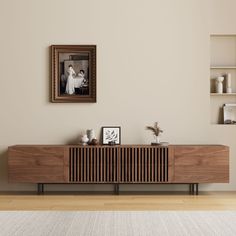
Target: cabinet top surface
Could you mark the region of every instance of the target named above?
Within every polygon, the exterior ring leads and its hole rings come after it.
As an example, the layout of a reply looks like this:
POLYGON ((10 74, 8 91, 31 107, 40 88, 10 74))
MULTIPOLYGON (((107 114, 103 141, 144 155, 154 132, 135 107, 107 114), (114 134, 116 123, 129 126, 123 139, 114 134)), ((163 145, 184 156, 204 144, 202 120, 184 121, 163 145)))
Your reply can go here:
POLYGON ((179 147, 183 146, 188 147, 188 146, 199 147, 205 147, 210 146, 208 147, 221 146, 225 146, 227 145, 217 144, 177 144, 161 145, 135 144, 114 145, 83 145, 77 144, 79 145, 74 144, 62 145, 64 144, 59 145, 59 144, 22 144, 16 144, 18 145, 13 145, 8 147, 89 147, 87 148, 92 147, 172 147, 179 146, 179 147))

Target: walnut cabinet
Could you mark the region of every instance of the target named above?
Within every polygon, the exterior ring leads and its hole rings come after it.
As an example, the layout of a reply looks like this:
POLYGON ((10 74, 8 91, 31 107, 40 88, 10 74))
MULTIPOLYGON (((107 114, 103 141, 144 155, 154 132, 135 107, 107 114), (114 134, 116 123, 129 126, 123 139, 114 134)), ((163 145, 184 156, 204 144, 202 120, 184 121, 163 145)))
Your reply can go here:
POLYGON ((144 183, 148 184, 157 183, 161 184, 164 183, 185 183, 190 184, 190 193, 194 193, 195 186, 197 191, 198 183, 229 183, 229 147, 221 145, 177 145, 161 146, 139 145, 99 146, 49 145, 18 145, 9 147, 8 152, 8 166, 9 182, 20 183, 37 183, 39 192, 43 192, 43 184, 62 183, 106 183, 115 184, 117 191, 119 184, 129 183, 132 184, 144 183))

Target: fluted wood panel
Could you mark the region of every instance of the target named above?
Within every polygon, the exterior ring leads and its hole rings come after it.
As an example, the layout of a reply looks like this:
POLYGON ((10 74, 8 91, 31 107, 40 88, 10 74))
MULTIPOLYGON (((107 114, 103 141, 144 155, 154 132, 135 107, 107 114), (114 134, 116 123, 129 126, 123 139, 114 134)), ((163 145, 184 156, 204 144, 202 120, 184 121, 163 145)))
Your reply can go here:
POLYGON ((151 183, 168 182, 168 171, 169 173, 168 166, 169 161, 168 154, 168 147, 121 147, 120 154, 120 168, 121 166, 120 174, 120 178, 119 183, 151 183))
POLYGON ((119 149, 116 147, 70 147, 69 150, 69 182, 88 183, 117 183, 119 178, 118 173, 118 165, 119 167, 118 159, 118 155, 119 149))
POLYGON ((169 160, 167 147, 135 147, 130 146, 126 147, 73 147, 69 148, 69 182, 88 183, 113 183, 117 182, 122 183, 151 183, 168 182, 168 174, 169 170, 168 168, 169 160))

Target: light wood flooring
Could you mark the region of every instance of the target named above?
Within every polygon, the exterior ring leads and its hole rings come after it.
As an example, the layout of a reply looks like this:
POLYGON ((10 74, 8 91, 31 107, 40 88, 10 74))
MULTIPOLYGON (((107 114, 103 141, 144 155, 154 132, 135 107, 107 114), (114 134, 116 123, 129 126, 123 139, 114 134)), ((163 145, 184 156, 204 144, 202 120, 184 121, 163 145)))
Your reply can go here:
POLYGON ((35 193, 6 193, 0 192, 0 210, 85 210, 83 211, 90 210, 102 211, 111 210, 131 211, 160 210, 236 210, 236 192, 200 192, 198 196, 188 195, 188 192, 173 192, 169 193, 165 192, 147 193, 122 193, 119 195, 115 195, 111 193, 90 193, 52 192, 48 192, 43 195, 38 195, 35 193))

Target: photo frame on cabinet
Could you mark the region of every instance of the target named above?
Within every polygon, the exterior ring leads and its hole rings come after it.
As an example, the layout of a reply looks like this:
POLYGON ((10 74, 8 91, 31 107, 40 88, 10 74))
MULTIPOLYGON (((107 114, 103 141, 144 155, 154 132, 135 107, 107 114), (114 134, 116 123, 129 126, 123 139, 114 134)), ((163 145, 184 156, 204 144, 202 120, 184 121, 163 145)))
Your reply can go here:
POLYGON ((236 104, 224 104, 223 107, 223 112, 224 124, 233 125, 235 125, 236 123, 236 104))
POLYGON ((102 127, 102 144, 105 145, 120 145, 121 143, 121 127, 119 126, 104 126, 106 127, 102 127))
POLYGON ((51 48, 51 101, 57 103, 96 103, 96 45, 52 45, 51 48))

